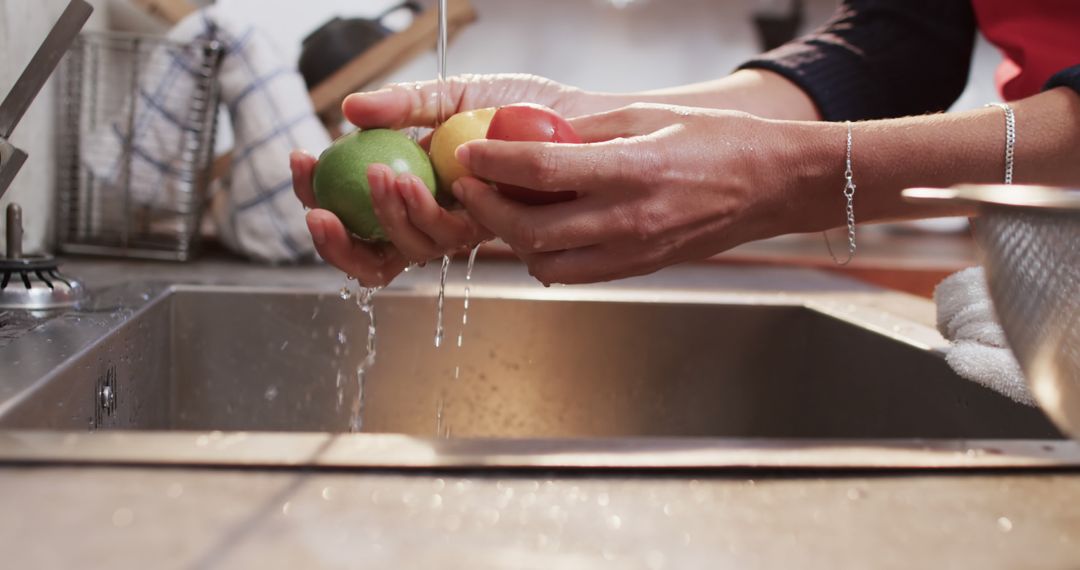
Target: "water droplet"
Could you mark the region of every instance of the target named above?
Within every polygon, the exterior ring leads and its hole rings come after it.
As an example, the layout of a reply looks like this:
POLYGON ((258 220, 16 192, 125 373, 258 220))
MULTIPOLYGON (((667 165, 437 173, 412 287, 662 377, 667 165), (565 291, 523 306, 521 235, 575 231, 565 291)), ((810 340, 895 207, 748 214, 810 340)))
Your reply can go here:
POLYGON ((179 483, 173 483, 169 485, 166 491, 166 495, 170 498, 175 499, 181 497, 184 491, 183 485, 179 483))
POLYGON ((321 495, 324 500, 330 500, 333 495, 333 490, 330 486, 322 488, 321 495))
POLYGON ((445 424, 444 415, 444 411, 445 403, 444 399, 441 395, 436 402, 435 432, 435 436, 439 438, 447 437, 448 428, 445 424))
POLYGON ((289 341, 287 340, 283 341, 283 342, 280 347, 280 351, 284 351, 287 347, 289 343, 289 341))
POLYGON ((288 502, 283 503, 281 509, 282 514, 287 516, 289 514, 291 507, 291 502, 286 501, 288 502))
POLYGON ((848 489, 846 495, 848 499, 853 501, 861 499, 865 496, 865 493, 859 489, 853 488, 848 489))
POLYGON ((447 277, 451 263, 451 259, 449 255, 443 255, 440 276, 440 282, 437 295, 436 308, 436 327, 434 341, 435 348, 441 348, 444 333, 443 319, 445 298, 445 289, 447 277))
POLYGON ((608 520, 608 526, 613 530, 617 530, 621 528, 622 522, 621 518, 617 515, 611 515, 608 520))
POLYGON ((264 394, 264 398, 269 401, 273 401, 277 397, 278 393, 278 388, 275 386, 271 386, 266 389, 264 394))
POLYGON ((1007 533, 1013 531, 1013 523, 1009 518, 1002 516, 997 519, 997 525, 1001 531, 1007 533))
POLYGON ((356 368, 357 396, 352 411, 350 421, 350 430, 354 432, 361 432, 363 423, 362 419, 364 404, 366 374, 374 364, 377 352, 376 348, 377 326, 374 302, 374 297, 380 288, 362 288, 357 290, 356 303, 361 312, 368 317, 367 337, 365 346, 366 352, 365 357, 356 368))
POLYGON ((347 287, 343 286, 339 292, 339 297, 343 300, 347 300, 351 297, 351 293, 347 287))

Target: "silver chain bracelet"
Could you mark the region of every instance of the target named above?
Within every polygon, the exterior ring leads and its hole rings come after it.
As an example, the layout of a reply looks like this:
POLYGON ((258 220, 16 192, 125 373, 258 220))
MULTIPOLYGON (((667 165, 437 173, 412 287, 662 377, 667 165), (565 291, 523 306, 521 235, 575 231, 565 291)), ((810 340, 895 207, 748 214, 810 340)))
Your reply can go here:
POLYGON ((995 102, 986 105, 986 107, 998 107, 1004 111, 1006 120, 1005 172, 1004 183, 1011 186, 1013 180, 1014 151, 1016 140, 1016 130, 1014 110, 1007 103, 995 102))
POLYGON ((850 121, 844 121, 847 128, 845 171, 844 170, 845 183, 843 194, 846 200, 846 214, 848 245, 848 257, 841 261, 835 254, 831 246, 827 233, 823 231, 823 236, 830 255, 836 264, 842 266, 847 265, 854 257, 856 253, 856 236, 854 206, 853 202, 856 186, 853 181, 852 160, 852 125, 850 121))

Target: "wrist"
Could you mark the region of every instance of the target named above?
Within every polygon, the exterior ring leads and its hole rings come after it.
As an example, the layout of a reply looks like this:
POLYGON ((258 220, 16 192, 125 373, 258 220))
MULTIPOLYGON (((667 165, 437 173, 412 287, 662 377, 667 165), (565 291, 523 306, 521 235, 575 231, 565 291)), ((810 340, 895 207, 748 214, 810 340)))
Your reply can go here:
MULTIPOLYGON (((767 175, 778 178, 766 186, 774 188, 777 195, 773 197, 774 224, 771 229, 772 235, 815 232, 841 225, 845 221, 844 210, 846 202, 843 195, 847 129, 844 123, 814 122, 770 121, 777 128, 779 144, 775 145, 774 155, 759 162, 767 175)), ((858 140, 853 140, 852 160, 855 183, 858 184, 859 173, 858 140)))

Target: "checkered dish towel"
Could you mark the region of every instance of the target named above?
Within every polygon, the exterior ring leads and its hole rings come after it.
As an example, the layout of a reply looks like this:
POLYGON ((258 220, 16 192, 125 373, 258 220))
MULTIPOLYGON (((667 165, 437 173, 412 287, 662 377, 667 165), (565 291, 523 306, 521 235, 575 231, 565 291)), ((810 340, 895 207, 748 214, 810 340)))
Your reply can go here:
MULTIPOLYGON (((305 225, 303 207, 293 194, 288 154, 292 149, 306 149, 317 153, 330 144, 329 136, 314 112, 304 81, 292 61, 286 61, 261 30, 226 15, 212 6, 187 17, 168 33, 169 39, 183 43, 216 38, 225 48, 218 78, 222 101, 226 105, 235 142, 231 176, 214 191, 226 193, 213 201, 210 213, 225 244, 236 252, 261 261, 283 263, 312 258, 315 253, 305 225)), ((194 50, 161 49, 150 56, 163 61, 151 68, 168 70, 145 79, 132 103, 136 106, 132 131, 131 194, 136 203, 167 208, 186 193, 179 191, 191 185, 191 175, 182 170, 185 135, 191 137, 192 126, 185 121, 201 54, 194 50)), ((94 152, 94 157, 109 156, 111 160, 91 159, 90 169, 109 186, 119 187, 117 163, 122 159, 126 121, 118 118, 114 124, 104 126, 91 136, 101 152, 94 152)))

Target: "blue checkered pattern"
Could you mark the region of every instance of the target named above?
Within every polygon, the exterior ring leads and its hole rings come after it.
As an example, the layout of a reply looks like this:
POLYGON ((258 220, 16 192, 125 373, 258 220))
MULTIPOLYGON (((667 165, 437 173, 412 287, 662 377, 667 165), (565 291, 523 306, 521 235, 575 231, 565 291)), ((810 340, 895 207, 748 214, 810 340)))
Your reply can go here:
MULTIPOLYGON (((170 38, 185 43, 195 40, 216 39, 226 47, 218 78, 222 100, 228 112, 234 143, 231 177, 214 191, 223 192, 210 211, 224 242, 233 249, 252 258, 275 263, 290 262, 312 257, 314 252, 304 221, 303 209, 290 190, 292 186, 287 154, 298 147, 317 152, 329 145, 329 137, 313 111, 307 89, 293 62, 283 60, 262 32, 245 23, 229 21, 211 7, 189 17, 170 32, 170 38)), ((166 209, 191 189, 196 178, 185 162, 192 137, 197 135, 199 125, 188 124, 187 111, 202 53, 195 47, 185 49, 163 48, 151 55, 153 65, 146 67, 162 71, 144 76, 130 105, 136 105, 133 127, 128 133, 126 119, 119 117, 94 139, 99 149, 88 162, 101 183, 119 188, 125 176, 131 180, 132 196, 139 204, 166 209), (130 172, 120 168, 124 147, 130 143, 132 150, 130 172)))

